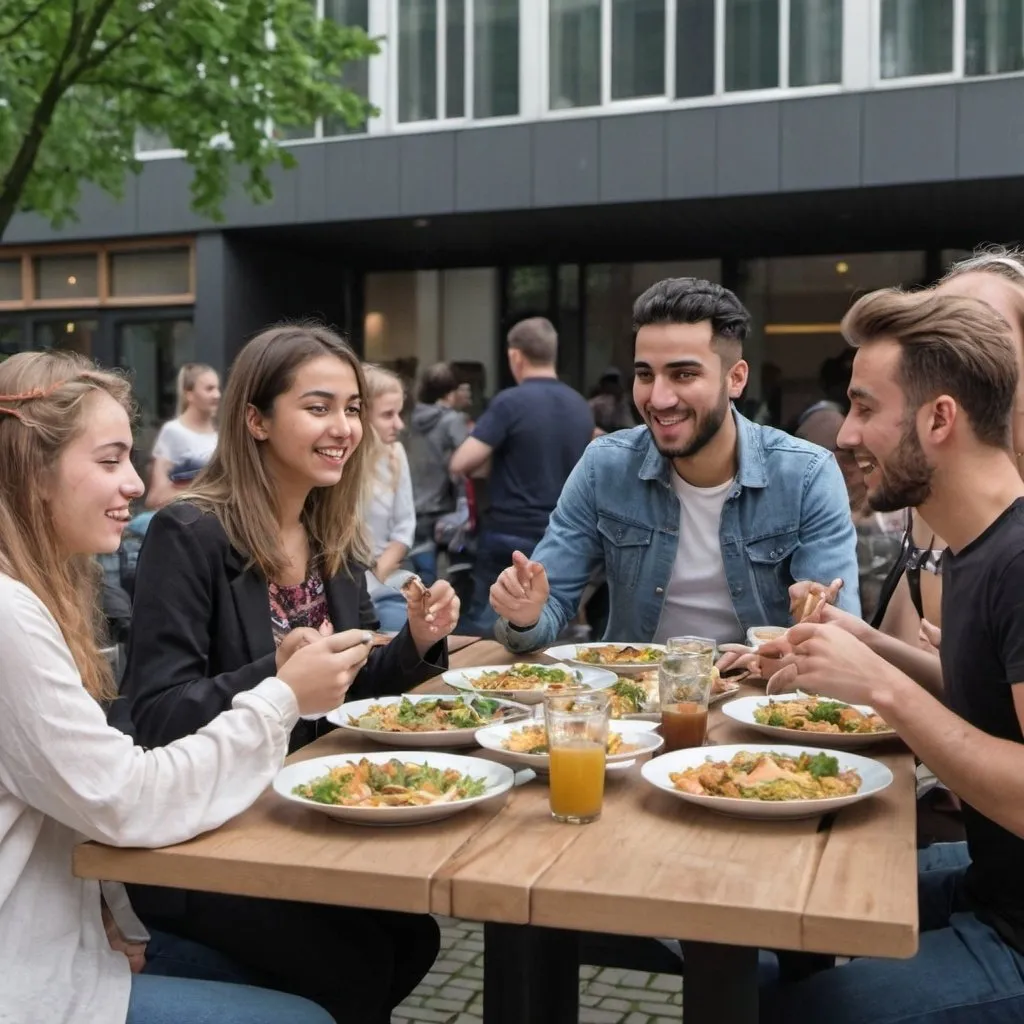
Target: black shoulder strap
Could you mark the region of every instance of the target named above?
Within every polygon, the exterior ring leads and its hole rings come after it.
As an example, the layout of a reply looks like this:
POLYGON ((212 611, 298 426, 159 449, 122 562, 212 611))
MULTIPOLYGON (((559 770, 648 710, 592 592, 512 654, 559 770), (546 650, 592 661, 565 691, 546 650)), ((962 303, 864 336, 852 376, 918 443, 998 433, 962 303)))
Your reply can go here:
MULTIPOLYGON (((912 530, 913 526, 911 511, 907 509, 907 520, 898 556, 882 584, 877 608, 871 622, 871 627, 879 628, 900 580, 906 571, 913 548, 912 530)), ((920 603, 920 594, 918 588, 918 596, 916 604, 920 603)))

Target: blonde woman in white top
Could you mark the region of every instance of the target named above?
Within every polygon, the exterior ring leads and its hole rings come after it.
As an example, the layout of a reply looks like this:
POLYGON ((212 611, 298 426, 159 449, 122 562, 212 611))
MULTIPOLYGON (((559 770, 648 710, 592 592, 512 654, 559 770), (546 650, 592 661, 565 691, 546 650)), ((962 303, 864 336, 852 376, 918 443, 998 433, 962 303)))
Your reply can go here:
POLYGON ((401 629, 407 618, 405 597, 382 585, 382 581, 402 565, 414 540, 416 518, 411 477, 405 449, 398 439, 403 428, 401 416, 405 396, 402 381, 396 374, 373 364, 364 364, 370 412, 376 450, 375 469, 371 479, 372 492, 367 495, 366 518, 370 542, 375 562, 373 570, 367 572, 367 585, 383 630, 393 632, 401 629))
MULTIPOLYGON (((179 1024, 212 1020, 225 1024, 329 1024, 332 1018, 313 1002, 235 984, 147 974, 145 935, 120 885, 81 880, 71 875, 72 848, 84 838, 119 846, 156 847, 176 843, 217 827, 252 804, 282 765, 291 731, 300 713, 322 712, 340 705, 350 682, 367 658, 369 635, 355 630, 310 642, 255 688, 236 695, 231 707, 198 732, 159 749, 145 750, 108 724, 100 702, 113 696, 110 670, 98 648, 91 621, 96 604, 91 555, 116 550, 133 501, 143 490, 130 461, 129 387, 120 376, 104 373, 72 353, 19 353, 0 366, 0 621, 0 883, 0 1021, 24 1024, 179 1024)), ((188 948, 196 973, 204 971, 202 946, 188 948)), ((223 957, 209 967, 224 975, 223 957)))
POLYGON ((211 366, 200 363, 187 363, 180 368, 177 381, 178 416, 163 425, 153 445, 149 487, 146 497, 146 507, 156 510, 169 503, 180 491, 173 478, 177 470, 196 468, 207 465, 217 445, 216 417, 221 397, 219 376, 211 366))

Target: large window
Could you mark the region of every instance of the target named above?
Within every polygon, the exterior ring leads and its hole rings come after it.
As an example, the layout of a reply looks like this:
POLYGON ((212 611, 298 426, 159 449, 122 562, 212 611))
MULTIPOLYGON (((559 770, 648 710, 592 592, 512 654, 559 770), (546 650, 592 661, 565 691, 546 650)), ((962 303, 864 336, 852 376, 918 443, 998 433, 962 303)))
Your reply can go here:
POLYGON ((879 58, 878 77, 883 80, 930 76, 983 76, 1024 71, 1024 0, 875 0, 879 5, 879 58))
POLYGON ((646 98, 688 99, 726 93, 839 84, 842 80, 843 0, 549 0, 549 108, 555 110, 646 98))
POLYGON ((115 358, 117 365, 130 369, 133 376, 133 395, 140 409, 140 425, 143 429, 155 427, 176 415, 176 384, 178 371, 182 365, 196 360, 195 341, 192 321, 188 318, 144 320, 118 323, 115 344, 115 358))
POLYGON ((406 123, 470 117, 480 119, 519 114, 519 0, 394 0, 397 31, 397 120, 406 123))
POLYGON ((99 329, 99 324, 96 320, 63 319, 36 321, 33 326, 33 348, 37 350, 58 349, 76 352, 87 357, 92 357, 94 339, 99 329))
POLYGON ((19 302, 22 297, 22 267, 20 259, 5 259, 0 261, 0 302, 19 302))

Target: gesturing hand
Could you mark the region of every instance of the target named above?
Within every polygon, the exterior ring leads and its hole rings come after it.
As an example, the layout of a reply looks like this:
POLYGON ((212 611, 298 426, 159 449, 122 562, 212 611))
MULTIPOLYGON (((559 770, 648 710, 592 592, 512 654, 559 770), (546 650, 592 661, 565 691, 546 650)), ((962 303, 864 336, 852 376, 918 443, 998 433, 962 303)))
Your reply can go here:
POLYGON ((538 622, 549 598, 550 588, 543 564, 529 560, 520 550, 513 553, 513 565, 504 570, 490 589, 490 603, 495 612, 515 626, 522 628, 530 627, 538 622))
POLYGON ((421 657, 440 640, 451 634, 459 621, 460 601, 450 583, 445 580, 438 580, 429 588, 409 588, 403 591, 407 601, 408 628, 421 657))

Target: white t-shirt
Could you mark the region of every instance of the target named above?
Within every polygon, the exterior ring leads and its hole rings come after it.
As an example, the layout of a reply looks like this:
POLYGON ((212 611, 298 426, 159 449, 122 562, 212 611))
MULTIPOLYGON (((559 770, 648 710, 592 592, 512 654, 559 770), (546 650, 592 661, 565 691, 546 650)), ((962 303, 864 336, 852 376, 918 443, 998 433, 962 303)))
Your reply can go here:
MULTIPOLYGON (((298 712, 294 694, 284 682, 273 677, 233 697, 232 706, 196 733, 151 751, 135 745, 130 737, 108 725, 102 708, 86 691, 57 622, 35 594, 18 581, 0 573, 0 757, 0 1021, 23 1024, 117 1024, 126 1020, 131 983, 128 959, 108 946, 101 917, 100 884, 72 875, 72 850, 84 838, 119 847, 158 847, 181 842, 219 826, 254 803, 282 765, 298 712)), ((122 886, 103 882, 115 920, 139 931, 122 886)))
POLYGON ((735 611, 725 573, 720 544, 720 528, 722 508, 735 481, 707 488, 694 487, 672 471, 672 483, 680 503, 679 542, 654 642, 663 642, 671 636, 692 635, 712 638, 720 643, 737 641, 743 636, 735 611))
POLYGON ((217 432, 197 432, 186 426, 177 418, 164 423, 152 448, 152 457, 166 459, 174 466, 187 459, 197 461, 204 465, 210 460, 217 444, 217 432))

